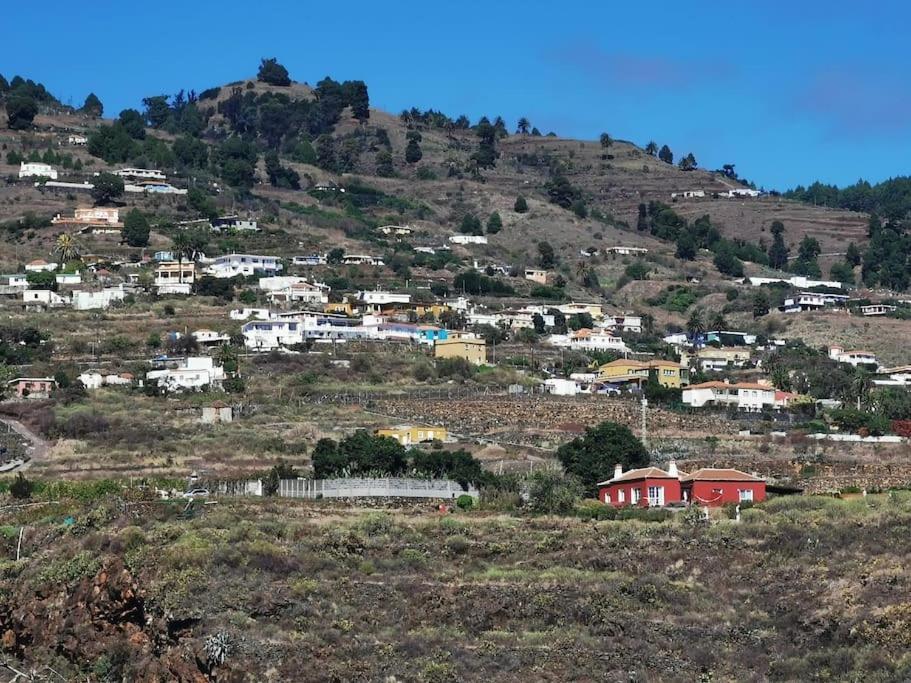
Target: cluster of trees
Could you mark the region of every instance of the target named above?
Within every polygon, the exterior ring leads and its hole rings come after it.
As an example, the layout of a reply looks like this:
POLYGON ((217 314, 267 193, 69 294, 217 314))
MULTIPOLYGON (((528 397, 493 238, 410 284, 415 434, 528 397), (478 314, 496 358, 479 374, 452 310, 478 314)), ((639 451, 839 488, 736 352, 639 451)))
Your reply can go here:
POLYGON ((868 181, 860 180, 855 184, 841 189, 834 185, 823 184, 818 181, 807 187, 799 186, 784 193, 785 197, 813 204, 868 213, 875 213, 888 219, 902 219, 911 211, 911 176, 901 176, 872 185, 868 181))
POLYGON ((0 100, 7 112, 8 127, 13 130, 22 130, 30 128, 41 105, 50 105, 61 106, 58 100, 49 93, 44 85, 17 75, 8 81, 0 74, 0 100))
MULTIPOLYGON (((909 265, 911 265, 911 235, 907 234, 904 225, 898 220, 888 220, 884 225, 874 213, 870 218, 868 229, 869 242, 862 259, 861 277, 865 285, 872 287, 878 286, 900 291, 906 290, 909 285, 909 265)), ((856 259, 856 251, 849 251, 845 261, 852 262, 856 259)))
POLYGON ((648 230, 657 238, 676 242, 676 257, 685 260, 695 259, 699 249, 707 249, 714 252, 714 265, 720 272, 733 277, 743 277, 743 261, 767 264, 769 259, 762 247, 742 240, 729 240, 722 237, 720 232, 712 223, 709 215, 704 215, 698 218, 691 224, 667 205, 653 200, 648 205, 640 204, 637 226, 639 230, 648 230))
POLYGON ((515 294, 515 290, 507 283, 498 278, 487 276, 473 269, 458 273, 454 278, 452 288, 454 292, 467 294, 497 296, 510 296, 515 294))
POLYGON ((454 451, 413 449, 409 451, 397 441, 391 438, 373 435, 364 430, 360 430, 339 441, 324 438, 317 442, 311 455, 315 478, 327 478, 351 476, 395 476, 412 475, 452 479, 465 487, 479 484, 488 477, 477 460, 464 450, 454 451))
POLYGON ((2 326, 0 330, 0 364, 7 365, 22 365, 40 361, 46 361, 50 359, 54 347, 47 334, 46 334, 33 327, 2 326))
MULTIPOLYGON (((485 227, 480 218, 474 214, 469 212, 464 215, 459 226, 459 231, 463 234, 479 236, 485 234, 485 227)), ((502 219, 497 211, 491 213, 486 222, 486 230, 487 234, 494 234, 499 233, 503 226, 502 219)))

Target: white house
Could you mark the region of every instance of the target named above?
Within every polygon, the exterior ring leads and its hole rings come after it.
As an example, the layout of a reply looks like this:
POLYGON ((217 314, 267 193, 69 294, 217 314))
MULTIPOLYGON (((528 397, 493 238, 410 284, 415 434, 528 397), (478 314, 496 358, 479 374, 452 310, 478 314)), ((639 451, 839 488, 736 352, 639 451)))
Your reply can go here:
POLYGON ((68 144, 72 146, 86 146, 88 140, 86 136, 82 135, 74 134, 68 135, 68 144))
POLYGON ((712 381, 688 386, 683 389, 681 399, 684 404, 693 407, 703 407, 707 405, 735 407, 739 410, 751 412, 760 411, 764 408, 776 408, 785 407, 787 399, 784 392, 776 392, 774 386, 756 383, 732 383, 717 381, 712 381), (776 397, 778 393, 783 394, 776 403, 776 397))
POLYGON ((135 193, 166 194, 185 195, 188 193, 188 189, 180 189, 166 182, 152 181, 144 181, 136 183, 126 183, 124 186, 124 192, 135 193))
POLYGON ((271 303, 289 303, 294 302, 306 304, 325 304, 329 302, 328 292, 330 288, 320 283, 313 283, 305 281, 293 283, 281 288, 269 290, 267 297, 271 303))
POLYGON ((232 309, 229 314, 230 319, 235 320, 247 320, 252 317, 259 320, 266 320, 270 317, 270 313, 269 309, 263 308, 244 308, 242 309, 232 309))
POLYGON ((584 328, 577 331, 574 331, 569 334, 569 347, 575 350, 586 351, 615 351, 619 353, 628 353, 629 349, 620 337, 607 333, 602 330, 593 330, 584 328))
POLYGON ((896 311, 897 307, 893 305, 879 304, 872 304, 868 305, 862 306, 860 308, 862 315, 867 316, 883 316, 896 311))
POLYGON ((734 198, 754 198, 758 197, 762 194, 760 191, 748 188, 736 188, 725 192, 718 193, 719 197, 734 198))
POLYGON ((152 362, 166 366, 159 369, 155 369, 146 373, 146 380, 155 381, 167 391, 198 390, 208 387, 215 389, 220 389, 226 376, 223 367, 215 365, 214 359, 207 356, 201 357, 189 357, 173 363, 169 362, 152 362))
POLYGON ((640 315, 618 314, 606 315, 600 323, 600 327, 617 332, 626 332, 641 333, 642 329, 642 319, 640 315))
POLYGON ((122 177, 125 178, 141 180, 149 180, 166 181, 166 175, 161 171, 153 169, 129 168, 125 168, 123 169, 115 170, 113 173, 122 177))
POLYGON ((345 254, 342 259, 342 263, 345 265, 362 265, 383 266, 384 262, 381 258, 368 255, 356 254, 345 254))
POLYGON ((154 273, 154 285, 159 295, 172 294, 187 295, 191 293, 193 284, 195 280, 196 266, 193 261, 162 261, 156 267, 154 273))
POLYGON ((757 287, 766 284, 784 283, 799 289, 811 289, 817 287, 824 287, 838 289, 843 289, 843 283, 835 281, 812 280, 804 276, 793 276, 789 278, 761 277, 752 276, 747 279, 751 285, 757 287))
POLYGON ((59 264, 55 262, 49 262, 43 259, 34 259, 24 266, 27 272, 42 272, 47 271, 49 272, 57 270, 59 264))
POLYGON ((786 298, 779 310, 790 313, 796 312, 820 310, 831 305, 842 305, 848 301, 849 296, 844 294, 821 293, 811 292, 799 292, 795 296, 786 298))
POLYGON ((689 191, 673 192, 671 194, 671 199, 677 199, 703 198, 707 195, 704 190, 687 190, 689 191))
POLYGON ((18 178, 35 177, 40 177, 49 178, 56 181, 58 177, 58 173, 53 167, 48 164, 35 162, 21 162, 18 178))
POLYGON ((0 286, 12 288, 27 288, 28 286, 27 275, 23 273, 14 273, 16 274, 0 275, 0 286))
POLYGON ((45 289, 27 289, 22 292, 22 302, 26 310, 39 310, 66 306, 68 301, 53 291, 45 289))
POLYGON ((294 256, 292 259, 292 265, 299 266, 308 266, 306 267, 318 266, 327 264, 327 255, 323 254, 313 254, 311 255, 294 256))
POLYGON ((229 231, 248 232, 259 232, 258 222, 254 219, 242 219, 235 215, 216 218, 211 221, 211 230, 215 232, 229 231))
POLYGON ((80 272, 64 272, 55 274, 55 280, 58 285, 76 285, 81 284, 82 280, 80 272))
POLYGON ((544 381, 544 389, 545 393, 561 396, 576 396, 580 391, 579 384, 575 381, 571 379, 554 378, 550 378, 544 381))
POLYGON ((486 236, 480 235, 469 235, 457 234, 449 237, 449 241, 452 243, 462 245, 473 244, 477 244, 481 245, 488 244, 488 240, 486 236))
POLYGON ((122 301, 126 295, 123 285, 119 285, 115 287, 105 288, 99 291, 72 291, 72 306, 76 310, 108 309, 114 301, 122 301))
POLYGON ((104 386, 124 386, 132 384, 133 380, 133 376, 129 373, 113 374, 103 374, 99 371, 86 371, 78 376, 78 380, 82 383, 87 390, 96 390, 104 386))
POLYGON ((613 246, 605 248, 605 253, 609 253, 617 255, 642 255, 648 253, 649 249, 641 247, 621 246, 613 246))
POLYGON ((873 384, 879 386, 902 386, 904 387, 911 386, 911 366, 906 365, 892 368, 880 368, 877 372, 878 377, 873 380, 873 384))
POLYGON ((841 346, 830 346, 828 356, 840 363, 845 363, 856 367, 860 365, 870 365, 875 367, 879 366, 878 360, 875 354, 862 350, 853 350, 845 351, 841 346))
POLYGON ((217 278, 228 278, 240 275, 246 276, 259 275, 271 276, 281 272, 283 267, 278 257, 272 256, 237 254, 232 254, 216 257, 213 263, 205 269, 205 273, 217 278))
POLYGON ((377 228, 376 231, 387 236, 407 236, 413 234, 413 229, 409 226, 385 225, 377 228))
POLYGON ((208 329, 200 329, 193 332, 192 335, 197 342, 202 346, 219 346, 230 342, 230 336, 226 333, 219 332, 208 329))
POLYGON ((367 290, 357 292, 356 300, 358 306, 368 313, 374 313, 400 305, 407 305, 411 303, 411 295, 404 293, 396 293, 380 290, 367 290))

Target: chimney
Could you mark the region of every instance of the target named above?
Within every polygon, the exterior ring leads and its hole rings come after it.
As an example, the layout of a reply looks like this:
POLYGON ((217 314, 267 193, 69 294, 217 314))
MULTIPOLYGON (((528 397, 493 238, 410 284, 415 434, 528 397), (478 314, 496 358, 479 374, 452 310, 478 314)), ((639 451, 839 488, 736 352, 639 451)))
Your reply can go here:
POLYGON ((671 459, 668 467, 667 471, 669 475, 675 477, 679 477, 679 473, 674 459, 671 459))
POLYGON ((623 470, 622 469, 622 465, 620 464, 616 464, 615 467, 614 475, 614 479, 615 479, 619 478, 622 474, 623 470))

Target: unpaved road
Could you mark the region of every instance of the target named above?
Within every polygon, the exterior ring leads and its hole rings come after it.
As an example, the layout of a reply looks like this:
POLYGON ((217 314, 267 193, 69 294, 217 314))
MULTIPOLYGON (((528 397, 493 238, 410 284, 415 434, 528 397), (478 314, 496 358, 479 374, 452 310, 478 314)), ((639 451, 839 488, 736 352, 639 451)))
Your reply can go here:
POLYGON ((46 459, 50 450, 50 444, 40 436, 32 431, 25 425, 17 420, 3 416, 0 421, 28 441, 27 452, 30 459, 21 466, 10 471, 20 471, 28 469, 36 462, 46 459))

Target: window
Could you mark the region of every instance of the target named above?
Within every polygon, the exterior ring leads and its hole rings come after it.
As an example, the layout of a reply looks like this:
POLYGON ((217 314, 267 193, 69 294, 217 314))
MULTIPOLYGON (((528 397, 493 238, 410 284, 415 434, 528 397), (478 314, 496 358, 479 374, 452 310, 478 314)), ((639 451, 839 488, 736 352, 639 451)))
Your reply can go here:
POLYGON ((611 502, 611 496, 609 493, 605 493, 604 498, 604 503, 606 504, 610 504, 611 502))
POLYGON ((753 502, 753 493, 752 489, 741 489, 738 491, 739 495, 739 502, 753 502))
POLYGON ((632 501, 631 499, 632 504, 638 504, 641 498, 641 489, 637 488, 633 488, 631 494, 632 492, 632 501))
POLYGON ((665 501, 664 492, 664 487, 660 486, 648 486, 648 502, 649 506, 663 506, 665 501))
POLYGON ((618 492, 618 502, 620 503, 624 503, 625 501, 625 491, 621 488, 618 492))

